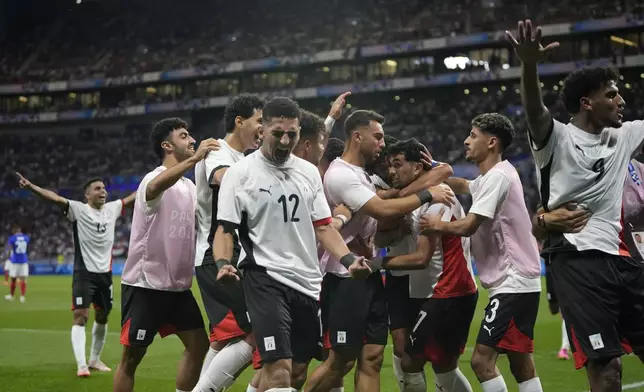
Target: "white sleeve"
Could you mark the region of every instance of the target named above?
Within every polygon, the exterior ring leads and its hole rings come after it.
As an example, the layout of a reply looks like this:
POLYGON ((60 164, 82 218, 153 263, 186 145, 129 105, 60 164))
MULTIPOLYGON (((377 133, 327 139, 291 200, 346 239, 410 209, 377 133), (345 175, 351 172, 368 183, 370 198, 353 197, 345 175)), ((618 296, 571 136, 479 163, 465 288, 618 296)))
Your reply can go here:
POLYGON ((325 186, 331 198, 346 205, 349 209, 355 212, 360 210, 371 198, 376 197, 376 193, 362 183, 355 172, 351 170, 342 170, 338 169, 331 172, 325 177, 325 186))
POLYGON ((376 174, 374 174, 370 176, 370 177, 375 186, 382 189, 387 190, 391 189, 391 188, 381 177, 376 174))
POLYGON ((244 196, 245 194, 241 185, 242 173, 238 170, 241 166, 235 166, 226 171, 221 183, 218 196, 217 217, 218 221, 226 221, 236 224, 240 224, 242 220, 242 215, 244 211, 244 196))
POLYGON ((478 177, 471 181, 468 181, 468 185, 470 193, 471 194, 475 193, 477 190, 480 184, 482 176, 479 175, 478 177))
POLYGON ((633 155, 633 153, 640 151, 644 142, 644 121, 640 120, 628 122, 623 123, 622 127, 615 131, 615 135, 617 135, 620 144, 622 144, 628 153, 629 157, 633 155))
POLYGON ((161 201, 165 191, 160 194, 154 199, 148 201, 146 197, 147 186, 155 177, 162 172, 155 172, 151 173, 143 179, 137 191, 136 200, 141 200, 142 203, 144 203, 146 215, 150 215, 155 213, 157 208, 161 201))
POLYGON ((209 152, 205 158, 204 161, 206 176, 208 180, 208 184, 212 184, 212 179, 215 172, 222 168, 230 167, 235 163, 230 155, 228 151, 222 150, 217 150, 219 151, 209 152))
POLYGON ((107 205, 104 206, 109 208, 110 215, 115 222, 121 215, 123 211, 124 205, 122 199, 118 199, 120 200, 113 201, 106 204, 107 205))
POLYGON ((311 210, 311 219, 314 224, 320 225, 327 224, 331 223, 331 213, 329 205, 324 193, 324 190, 321 178, 322 177, 313 175, 314 181, 314 185, 316 188, 312 203, 311 210))
POLYGON ((500 205, 505 199, 509 191, 510 181, 506 176, 499 172, 490 172, 480 183, 477 193, 469 212, 492 219, 495 215, 500 205))
POLYGON ((537 149, 529 133, 528 132, 528 137, 534 159, 536 166, 540 169, 548 165, 557 146, 561 142, 562 138, 566 131, 566 125, 554 119, 553 120, 552 129, 547 139, 546 145, 539 149, 537 149))
POLYGON ((85 204, 81 202, 73 200, 68 200, 68 206, 63 212, 69 221, 73 222, 77 220, 84 212, 85 204))

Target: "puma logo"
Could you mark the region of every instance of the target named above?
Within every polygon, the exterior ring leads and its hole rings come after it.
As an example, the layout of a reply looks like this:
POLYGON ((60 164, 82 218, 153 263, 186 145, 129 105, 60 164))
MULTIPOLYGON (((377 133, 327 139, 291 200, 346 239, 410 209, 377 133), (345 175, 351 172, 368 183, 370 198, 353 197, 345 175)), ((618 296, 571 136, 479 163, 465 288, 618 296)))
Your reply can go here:
POLYGON ((410 338, 411 345, 413 346, 415 341, 417 338, 414 338, 414 337, 410 335, 409 339, 410 338))
POLYGON ((272 186, 272 185, 267 188, 269 189, 259 188, 259 191, 260 193, 263 192, 267 193, 272 196, 272 194, 270 190, 272 186))
POLYGON ((574 147, 581 152, 582 156, 585 156, 585 154, 583 150, 576 144, 575 143, 574 147))
POLYGON ((494 328, 494 327, 489 328, 485 325, 483 325, 483 329, 485 329, 488 333, 490 337, 491 335, 491 333, 494 328))

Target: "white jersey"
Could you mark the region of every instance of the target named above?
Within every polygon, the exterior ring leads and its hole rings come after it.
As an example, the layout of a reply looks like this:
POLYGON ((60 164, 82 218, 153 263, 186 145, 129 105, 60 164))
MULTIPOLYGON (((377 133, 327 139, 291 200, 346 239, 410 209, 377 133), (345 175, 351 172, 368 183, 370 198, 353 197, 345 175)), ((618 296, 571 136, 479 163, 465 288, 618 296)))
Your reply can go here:
MULTIPOLYGON (((329 205, 333 208, 342 203, 352 211, 353 216, 350 222, 341 228, 341 235, 347 245, 357 237, 361 237, 366 244, 373 244, 374 238, 377 231, 377 220, 359 211, 370 199, 376 196, 376 189, 370 177, 362 167, 349 164, 341 158, 337 158, 330 165, 324 176, 324 189, 329 205)), ((320 262, 321 268, 325 271, 341 277, 350 277, 348 270, 340 264, 339 260, 331 256, 330 252, 325 252, 320 262)), ((375 247, 373 247, 373 254, 368 258, 375 257, 375 247)))
POLYGON ((623 240, 624 232, 622 213, 622 197, 629 160, 634 152, 639 149, 644 139, 644 121, 624 122, 621 128, 607 128, 599 135, 590 134, 571 124, 566 125, 553 119, 553 129, 544 148, 538 149, 533 145, 533 153, 537 169, 537 178, 541 193, 542 204, 549 209, 554 209, 567 202, 576 202, 590 210, 592 214, 588 223, 580 233, 567 233, 560 237, 561 244, 556 244, 552 241, 547 245, 552 249, 563 245, 579 251, 588 250, 596 250, 615 255, 629 255, 623 240))
POLYGON ((63 211, 66 216, 73 224, 73 230, 75 250, 74 271, 87 271, 95 273, 106 273, 111 271, 112 257, 112 248, 114 241, 115 224, 123 209, 122 199, 106 203, 101 209, 97 210, 84 203, 68 199, 68 208, 63 211))
MULTIPOLYGON (((196 211, 197 223, 197 237, 195 259, 195 266, 199 266, 205 261, 213 263, 212 244, 217 227, 217 205, 218 201, 219 185, 211 185, 214 173, 220 169, 229 167, 240 160, 244 158, 244 153, 237 151, 230 147, 226 141, 219 139, 220 149, 216 151, 209 152, 206 157, 195 166, 195 178, 197 193, 197 207, 196 211)), ((235 249, 238 250, 238 244, 235 238, 235 249)))
POLYGON ((315 225, 331 224, 331 212, 325 197, 319 172, 314 165, 292 154, 283 165, 276 165, 264 157, 262 151, 258 150, 231 166, 224 175, 219 194, 217 217, 219 222, 226 221, 237 225, 241 244, 247 254, 239 264, 240 269, 251 268, 257 266, 265 268, 269 276, 281 283, 317 300, 321 289, 322 275, 317 256, 315 225))

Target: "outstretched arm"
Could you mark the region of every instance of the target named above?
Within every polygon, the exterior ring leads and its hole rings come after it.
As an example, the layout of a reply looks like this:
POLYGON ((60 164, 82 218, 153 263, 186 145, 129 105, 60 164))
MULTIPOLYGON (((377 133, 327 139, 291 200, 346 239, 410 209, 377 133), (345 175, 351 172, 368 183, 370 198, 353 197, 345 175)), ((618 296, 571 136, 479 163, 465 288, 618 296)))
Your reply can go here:
POLYGON ((65 198, 60 196, 54 192, 40 187, 31 183, 31 182, 20 174, 21 173, 16 172, 19 182, 19 186, 30 191, 42 199, 47 201, 52 202, 64 208, 68 206, 68 200, 65 198))
POLYGON ((421 235, 418 239, 416 249, 413 253, 384 258, 382 264, 383 268, 391 270, 413 270, 424 269, 428 267, 432 257, 438 246, 440 239, 440 235, 421 235))
POLYGON ((522 63, 521 82, 521 96, 523 105, 525 109, 530 136, 534 142, 537 149, 543 148, 546 144, 551 131, 552 123, 552 117, 542 100, 541 90, 538 72, 538 64, 545 56, 547 52, 559 46, 558 42, 549 43, 546 47, 541 46, 542 31, 540 27, 536 28, 536 32, 533 35, 533 26, 530 20, 518 22, 518 40, 514 38, 510 32, 506 30, 506 35, 522 63))
POLYGON ((127 207, 131 206, 134 202, 136 197, 136 192, 134 192, 129 195, 126 198, 122 199, 123 205, 123 207, 127 207))

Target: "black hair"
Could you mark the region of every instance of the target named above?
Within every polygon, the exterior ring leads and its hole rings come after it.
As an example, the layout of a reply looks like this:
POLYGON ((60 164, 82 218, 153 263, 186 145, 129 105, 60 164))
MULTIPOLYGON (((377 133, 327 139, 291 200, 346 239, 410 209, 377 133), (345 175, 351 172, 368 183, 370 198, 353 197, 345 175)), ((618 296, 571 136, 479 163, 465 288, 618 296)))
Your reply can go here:
POLYGON ((504 151, 512 142, 515 134, 513 125, 509 118, 498 113, 485 113, 477 116, 471 122, 472 127, 480 129, 480 131, 493 135, 500 139, 502 148, 501 151, 504 151))
POLYGON ((329 138, 327 145, 324 152, 323 157, 329 164, 334 160, 342 155, 344 151, 345 145, 344 141, 340 139, 336 138, 329 138))
POLYGON ((256 94, 243 93, 233 98, 233 99, 225 109, 224 116, 224 125, 226 133, 232 133, 235 128, 235 121, 237 117, 241 117, 243 119, 247 119, 253 116, 256 110, 262 110, 265 104, 265 100, 260 95, 256 94))
POLYGON ((103 179, 99 177, 94 177, 85 181, 82 188, 84 193, 88 191, 87 190, 91 185, 92 184, 96 182, 103 182, 103 179))
POLYGON ((358 128, 363 127, 368 127, 371 121, 375 121, 382 125, 385 123, 385 117, 371 110, 356 110, 350 115, 346 118, 344 125, 344 129, 345 135, 348 139, 352 133, 358 128))
POLYGON ((581 98, 586 97, 598 91, 611 81, 618 81, 618 76, 617 72, 610 68, 598 67, 586 67, 572 72, 565 78, 563 88, 561 94, 561 99, 567 111, 571 114, 575 114, 579 113, 581 106, 580 102, 581 98))
POLYGON ((394 144, 389 148, 388 152, 388 156, 391 157, 400 154, 404 155, 406 160, 410 162, 414 162, 421 163, 422 156, 422 152, 426 150, 425 146, 415 139, 411 137, 411 139, 400 141, 394 144))
POLYGON ((302 115, 302 112, 297 102, 287 97, 274 97, 265 103, 263 110, 263 121, 270 121, 271 119, 280 117, 292 119, 300 119, 302 115))
POLYGON ((325 127, 324 120, 319 116, 309 111, 302 109, 301 111, 302 113, 300 121, 300 138, 310 140, 317 140, 317 139, 321 133, 325 132, 325 127))
POLYGON ((160 159, 164 159, 164 151, 161 145, 168 137, 173 131, 179 129, 183 128, 188 129, 188 124, 182 119, 175 117, 160 120, 154 125, 152 131, 150 135, 150 139, 155 153, 160 159))

